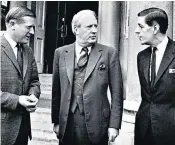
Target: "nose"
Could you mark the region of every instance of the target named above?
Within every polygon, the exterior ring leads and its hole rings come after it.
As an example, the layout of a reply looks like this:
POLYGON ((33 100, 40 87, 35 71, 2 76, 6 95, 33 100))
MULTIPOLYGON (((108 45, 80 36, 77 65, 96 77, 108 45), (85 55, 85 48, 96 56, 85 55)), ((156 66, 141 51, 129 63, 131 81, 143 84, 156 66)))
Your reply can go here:
POLYGON ((138 34, 139 32, 139 30, 138 25, 135 30, 135 33, 138 34))
POLYGON ((35 31, 34 33, 34 28, 32 27, 31 26, 30 31, 29 33, 34 35, 35 31))
POLYGON ((97 33, 97 28, 98 30, 97 26, 93 26, 92 28, 92 32, 95 33, 97 33))

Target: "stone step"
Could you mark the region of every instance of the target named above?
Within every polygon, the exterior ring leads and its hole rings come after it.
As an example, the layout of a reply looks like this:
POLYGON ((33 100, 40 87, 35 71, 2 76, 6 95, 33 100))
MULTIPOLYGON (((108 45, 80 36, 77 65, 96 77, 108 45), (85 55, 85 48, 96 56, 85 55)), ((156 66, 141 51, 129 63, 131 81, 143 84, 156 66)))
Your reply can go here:
POLYGON ((35 121, 31 122, 31 128, 34 130, 40 130, 52 133, 54 133, 53 130, 53 124, 49 123, 42 123, 38 121, 37 123, 36 121, 34 122, 35 121))
POLYGON ((45 94, 45 93, 41 91, 40 99, 45 99, 43 100, 49 99, 50 101, 52 97, 51 90, 49 93, 45 94))
POLYGON ((46 98, 42 98, 42 94, 39 100, 37 105, 38 107, 51 109, 51 98, 49 96, 46 98))
POLYGON ((29 142, 29 145, 58 145, 58 140, 54 132, 53 131, 53 124, 51 122, 51 110, 46 108, 42 108, 38 107, 36 111, 33 113, 31 113, 31 122, 32 134, 33 138, 32 141, 29 142))
POLYGON ((51 109, 46 108, 42 108, 38 107, 34 113, 31 113, 31 121, 34 122, 47 123, 51 123, 51 109))
POLYGON ((33 139, 30 141, 29 141, 28 145, 58 145, 58 142, 53 141, 55 142, 52 141, 52 142, 41 141, 33 139))
POLYGON ((35 129, 32 129, 32 132, 33 140, 39 141, 52 142, 58 142, 58 140, 55 133, 49 131, 45 131, 38 129, 39 130, 35 129))
POLYGON ((52 74, 39 74, 39 78, 41 85, 41 90, 42 94, 50 94, 52 87, 52 74))

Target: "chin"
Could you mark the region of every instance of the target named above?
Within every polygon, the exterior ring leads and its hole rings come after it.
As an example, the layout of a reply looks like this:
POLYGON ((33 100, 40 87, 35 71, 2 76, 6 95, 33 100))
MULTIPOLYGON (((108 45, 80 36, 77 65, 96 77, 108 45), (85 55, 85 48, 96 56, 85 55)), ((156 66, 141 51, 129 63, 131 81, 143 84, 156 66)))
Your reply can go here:
POLYGON ((92 44, 97 42, 96 38, 95 40, 91 40, 90 43, 92 44))

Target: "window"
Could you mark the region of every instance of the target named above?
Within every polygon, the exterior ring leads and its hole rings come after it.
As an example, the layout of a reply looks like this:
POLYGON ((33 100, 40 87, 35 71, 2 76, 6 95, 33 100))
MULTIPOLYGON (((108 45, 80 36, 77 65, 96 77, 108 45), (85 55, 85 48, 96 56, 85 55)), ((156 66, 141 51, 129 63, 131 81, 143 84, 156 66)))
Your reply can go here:
POLYGON ((4 31, 6 29, 5 24, 5 17, 8 11, 9 11, 9 7, 10 3, 9 1, 1 1, 1 17, 0 15, 1 19, 1 31, 4 31))

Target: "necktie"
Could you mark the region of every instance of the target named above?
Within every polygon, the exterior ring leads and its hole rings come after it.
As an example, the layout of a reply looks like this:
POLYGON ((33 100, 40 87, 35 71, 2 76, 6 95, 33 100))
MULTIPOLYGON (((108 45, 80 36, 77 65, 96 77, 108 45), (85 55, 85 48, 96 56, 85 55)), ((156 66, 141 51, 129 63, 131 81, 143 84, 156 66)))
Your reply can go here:
POLYGON ((149 74, 151 74, 151 78, 150 81, 151 88, 153 88, 154 83, 156 76, 156 52, 157 48, 155 46, 152 51, 151 61, 150 65, 150 69, 151 73, 149 74))
POLYGON ((86 47, 82 48, 81 55, 79 59, 77 65, 79 66, 77 67, 81 67, 80 68, 85 66, 87 64, 88 60, 88 49, 89 48, 86 47))
POLYGON ((17 61, 19 65, 21 73, 22 75, 23 73, 23 58, 22 49, 18 43, 17 48, 18 48, 17 51, 17 61))

